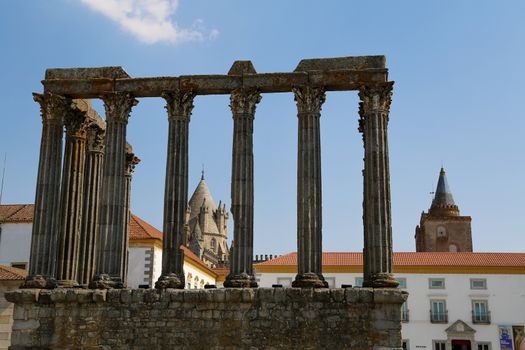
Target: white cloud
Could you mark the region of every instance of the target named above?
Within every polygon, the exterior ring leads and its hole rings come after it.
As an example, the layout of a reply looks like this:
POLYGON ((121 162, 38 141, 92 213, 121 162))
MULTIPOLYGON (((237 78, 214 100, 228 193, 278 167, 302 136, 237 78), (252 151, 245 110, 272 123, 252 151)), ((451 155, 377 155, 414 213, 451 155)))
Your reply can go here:
POLYGON ((121 28, 129 32, 142 42, 152 44, 160 42, 175 43, 187 41, 200 41, 206 38, 215 39, 219 32, 214 28, 208 35, 201 19, 195 21, 192 27, 188 29, 178 28, 171 18, 176 12, 179 0, 79 0, 93 10, 104 15, 113 21, 119 24, 121 28))

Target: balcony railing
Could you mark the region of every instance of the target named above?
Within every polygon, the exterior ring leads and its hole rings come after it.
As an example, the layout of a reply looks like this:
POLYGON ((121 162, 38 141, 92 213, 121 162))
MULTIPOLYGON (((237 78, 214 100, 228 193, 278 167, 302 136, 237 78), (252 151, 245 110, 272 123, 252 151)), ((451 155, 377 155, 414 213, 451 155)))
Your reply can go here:
POLYGON ((409 311, 408 309, 406 310, 401 310, 401 321, 404 322, 408 322, 409 320, 409 311))
POLYGON ((433 323, 448 323, 448 311, 440 312, 433 312, 431 309, 430 311, 430 321, 433 323))
POLYGON ((491 322, 491 318, 490 311, 480 312, 478 312, 472 311, 472 322, 475 324, 490 324, 491 322))

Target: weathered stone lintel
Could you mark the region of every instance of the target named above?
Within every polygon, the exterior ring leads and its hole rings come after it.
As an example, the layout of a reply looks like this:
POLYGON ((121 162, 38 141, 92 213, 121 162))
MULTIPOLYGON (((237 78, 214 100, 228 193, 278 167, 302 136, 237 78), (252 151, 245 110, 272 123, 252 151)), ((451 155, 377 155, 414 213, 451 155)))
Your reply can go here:
POLYGON ((139 289, 101 290, 69 289, 58 288, 54 290, 14 290, 6 293, 6 299, 15 303, 12 343, 12 349, 29 349, 37 347, 62 348, 72 344, 86 347, 93 346, 123 349, 132 346, 142 347, 191 349, 196 348, 330 348, 363 350, 384 349, 398 349, 401 345, 401 306, 408 294, 398 289, 371 289, 367 288, 325 289, 278 288, 242 289, 178 290, 174 289, 150 290, 139 289))
POLYGON ((302 86, 309 84, 313 86, 323 86, 328 91, 357 90, 362 84, 369 83, 386 82, 388 78, 388 70, 383 68, 372 68, 374 69, 352 70, 345 69, 341 70, 300 72, 244 74, 240 76, 232 75, 197 75, 174 77, 117 78, 46 79, 42 81, 46 92, 70 96, 74 98, 96 98, 102 95, 115 92, 128 92, 137 97, 160 97, 163 92, 179 89, 190 90, 198 95, 221 94, 228 94, 237 89, 257 89, 262 93, 291 92, 293 87, 302 86))

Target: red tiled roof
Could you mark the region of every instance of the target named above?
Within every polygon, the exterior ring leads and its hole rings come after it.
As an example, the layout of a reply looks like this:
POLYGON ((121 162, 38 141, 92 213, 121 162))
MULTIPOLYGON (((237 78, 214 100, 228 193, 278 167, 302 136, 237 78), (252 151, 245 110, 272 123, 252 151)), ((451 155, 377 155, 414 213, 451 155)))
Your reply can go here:
MULTIPOLYGON (((393 264, 396 266, 433 266, 490 267, 525 267, 525 253, 502 253, 496 252, 492 253, 464 252, 398 252, 393 254, 393 264)), ((325 252, 323 255, 323 266, 362 266, 363 257, 362 253, 354 252, 325 252)), ((260 266, 295 266, 297 263, 297 253, 293 252, 255 265, 260 266)))
POLYGON ((17 280, 24 280, 27 275, 27 271, 22 269, 16 268, 10 266, 4 265, 0 265, 0 281, 17 280))
POLYGON ((0 205, 0 223, 31 223, 33 218, 34 204, 10 204, 8 205, 0 205))
POLYGON ((160 231, 148 223, 131 213, 130 221, 129 234, 129 240, 155 239, 162 241, 163 236, 161 231, 160 231))
POLYGON ((187 258, 193 261, 200 266, 206 270, 212 275, 216 274, 213 270, 208 267, 204 262, 187 247, 183 245, 181 245, 181 249, 183 250, 185 258, 187 258))

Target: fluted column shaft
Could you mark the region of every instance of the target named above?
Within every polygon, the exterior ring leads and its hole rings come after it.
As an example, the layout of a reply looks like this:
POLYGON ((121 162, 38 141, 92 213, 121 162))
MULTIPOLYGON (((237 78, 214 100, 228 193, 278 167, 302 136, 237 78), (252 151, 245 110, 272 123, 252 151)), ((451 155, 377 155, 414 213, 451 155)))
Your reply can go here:
POLYGON ((395 287, 399 284, 392 275, 392 239, 389 166, 388 141, 387 129, 393 82, 374 84, 360 87, 359 95, 361 99, 360 108, 360 131, 363 135, 364 147, 364 192, 363 211, 364 233, 364 279, 363 286, 370 287, 395 287))
POLYGON ((63 132, 63 117, 71 107, 71 100, 57 95, 47 94, 34 94, 34 100, 40 104, 43 124, 40 151, 34 214, 32 232, 29 273, 21 288, 56 288, 56 254, 57 236, 59 225, 58 215, 59 211, 63 132))
POLYGON ((93 276, 94 273, 96 248, 96 238, 98 226, 98 213, 102 180, 102 176, 104 153, 103 154, 104 142, 104 135, 105 131, 98 126, 93 124, 88 128, 87 135, 87 147, 84 176, 83 210, 80 234, 77 280, 80 284, 88 284, 93 276))
POLYGON ((233 115, 234 124, 233 147, 232 153, 231 210, 234 221, 234 238, 232 246, 232 255, 230 259, 230 272, 224 283, 224 287, 258 287, 253 272, 253 228, 254 206, 254 183, 253 174, 254 170, 253 159, 253 121, 257 103, 262 99, 259 91, 239 89, 232 92, 230 99, 230 105, 233 115))
POLYGON ((126 181, 125 192, 125 209, 124 224, 123 222, 125 237, 122 255, 124 256, 123 263, 121 270, 121 275, 123 278, 124 285, 127 285, 128 262, 129 232, 130 217, 131 189, 132 175, 134 171, 136 165, 139 164, 140 160, 132 151, 131 146, 128 145, 128 150, 126 154, 126 168, 125 177, 126 181))
POLYGON ((60 224, 58 243, 57 266, 57 279, 60 286, 69 286, 77 284, 77 276, 81 221, 83 198, 83 184, 85 159, 86 133, 89 121, 85 113, 77 109, 72 109, 65 117, 66 137, 65 152, 63 166, 61 191, 60 224))
POLYGON ((293 283, 293 287, 326 287, 327 284, 322 274, 322 203, 321 170, 320 115, 322 105, 325 100, 325 93, 323 88, 316 88, 308 86, 293 89, 298 110, 298 160, 297 183, 297 229, 298 251, 298 274, 293 283))
POLYGON ((193 107, 193 101, 195 94, 190 91, 176 90, 162 94, 165 100, 169 123, 164 202, 164 218, 163 227, 164 233, 163 246, 162 275, 156 283, 156 288, 177 288, 181 289, 185 288, 184 261, 184 254, 180 247, 184 242, 186 217, 188 201, 188 166, 189 124, 193 107))
POLYGON ((114 93, 103 96, 106 113, 106 124, 105 155, 103 175, 102 194, 100 203, 99 226, 97 241, 96 274, 90 284, 91 288, 123 288, 123 282, 122 267, 125 263, 124 248, 126 244, 126 236, 124 225, 126 213, 126 180, 125 176, 126 168, 126 128, 131 108, 139 102, 128 93, 114 93))

